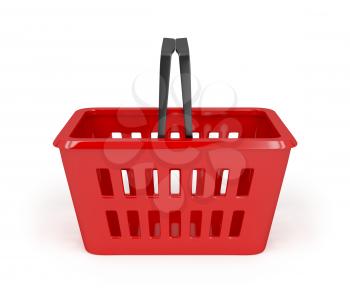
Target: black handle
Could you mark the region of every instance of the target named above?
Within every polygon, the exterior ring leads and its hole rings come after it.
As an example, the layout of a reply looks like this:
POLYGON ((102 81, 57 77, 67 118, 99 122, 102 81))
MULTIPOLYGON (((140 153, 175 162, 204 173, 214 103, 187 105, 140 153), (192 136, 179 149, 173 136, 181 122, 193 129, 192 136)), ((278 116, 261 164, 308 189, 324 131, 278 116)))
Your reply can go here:
POLYGON ((186 38, 174 39, 164 37, 162 46, 160 64, 160 72, 159 95, 159 113, 158 118, 159 122, 158 131, 158 138, 165 138, 167 108, 170 76, 171 58, 175 49, 179 56, 181 80, 184 117, 185 133, 187 138, 192 138, 192 117, 191 94, 191 85, 190 62, 189 50, 188 43, 186 38))

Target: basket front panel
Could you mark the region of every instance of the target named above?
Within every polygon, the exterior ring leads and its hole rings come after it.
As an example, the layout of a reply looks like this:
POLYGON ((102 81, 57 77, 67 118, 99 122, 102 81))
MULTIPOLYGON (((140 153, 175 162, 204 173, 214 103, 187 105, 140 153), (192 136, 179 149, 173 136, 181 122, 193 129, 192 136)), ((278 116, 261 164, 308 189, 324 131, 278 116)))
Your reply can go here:
POLYGON ((179 150, 163 149, 143 149, 125 150, 121 149, 87 150, 61 150, 62 157, 80 228, 86 249, 90 252, 98 254, 249 254, 261 252, 265 247, 289 155, 289 149, 281 150, 238 150, 227 147, 218 149, 213 144, 205 147, 196 147, 179 150), (171 194, 171 170, 179 171, 180 181, 179 194, 171 194), (125 194, 122 171, 127 174, 129 185, 128 193, 125 194), (228 174, 226 189, 221 194, 224 171, 228 174), (197 171, 196 189, 197 193, 193 193, 193 170, 197 171), (156 194, 152 173, 156 169, 158 181, 156 194))

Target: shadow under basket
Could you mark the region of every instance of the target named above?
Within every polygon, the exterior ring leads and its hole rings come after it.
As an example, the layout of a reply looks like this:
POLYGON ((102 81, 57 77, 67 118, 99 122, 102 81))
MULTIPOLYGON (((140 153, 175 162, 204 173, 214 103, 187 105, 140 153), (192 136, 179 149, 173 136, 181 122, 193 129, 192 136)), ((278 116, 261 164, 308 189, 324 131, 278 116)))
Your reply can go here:
POLYGON ((168 108, 165 138, 157 138, 158 108, 92 108, 77 110, 54 141, 54 145, 60 149, 62 159, 85 247, 90 252, 96 254, 257 254, 265 248, 291 148, 296 146, 296 141, 273 110, 258 108, 210 108, 202 109, 192 108, 193 138, 185 137, 182 109, 168 108))

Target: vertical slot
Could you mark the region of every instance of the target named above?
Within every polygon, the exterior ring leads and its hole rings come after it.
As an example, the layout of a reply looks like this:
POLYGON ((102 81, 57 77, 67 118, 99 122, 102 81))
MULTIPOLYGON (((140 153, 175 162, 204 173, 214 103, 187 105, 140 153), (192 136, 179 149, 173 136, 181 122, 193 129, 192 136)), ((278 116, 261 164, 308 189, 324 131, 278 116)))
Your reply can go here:
POLYGON ((244 168, 246 169, 242 169, 241 174, 239 180, 237 192, 237 196, 248 196, 249 194, 250 189, 254 173, 254 169, 250 168, 244 168))
POLYGON ((121 235, 120 227, 119 222, 118 216, 116 211, 106 211, 106 216, 109 229, 110 233, 111 236, 116 237, 120 237, 121 235))
POLYGON ((160 212, 158 211, 150 211, 148 212, 149 228, 149 232, 150 236, 155 238, 160 237, 160 212))
POLYGON ((129 228, 130 236, 135 237, 139 237, 140 235, 140 225, 139 216, 137 211, 127 211, 127 216, 129 228))
POLYGON ((169 233, 170 237, 176 238, 180 237, 181 233, 181 212, 179 211, 171 211, 169 214, 169 233))
POLYGON ((110 174, 109 170, 105 168, 98 168, 100 169, 96 169, 98 181, 100 187, 101 195, 104 196, 113 196, 113 189, 110 174))
POLYGON ((192 172, 192 195, 199 196, 203 195, 204 187, 204 181, 205 173, 204 169, 194 169, 192 172))
POLYGON ((158 195, 158 170, 156 169, 146 169, 145 173, 146 177, 146 191, 148 196, 151 196, 158 195))
POLYGON ((222 173, 221 184, 220 191, 220 195, 225 195, 227 190, 228 180, 229 174, 229 170, 225 169, 225 171, 224 169, 222 173))
POLYGON ((217 173, 215 183, 215 187, 214 194, 215 196, 219 196, 226 195, 227 188, 229 175, 229 170, 227 169, 219 169, 217 173))
POLYGON ((124 169, 122 170, 121 170, 123 185, 124 190, 124 194, 128 196, 134 196, 136 195, 135 186, 135 181, 134 174, 133 170, 129 169, 124 169))
POLYGON ((212 237, 219 237, 221 232, 222 223, 223 215, 223 211, 214 211, 212 212, 210 228, 210 234, 208 234, 212 237))
POLYGON ((193 237, 199 237, 201 234, 202 214, 202 212, 200 211, 191 211, 190 218, 190 236, 193 237))
POLYGON ((154 194, 157 195, 159 194, 158 189, 159 182, 158 181, 158 171, 159 170, 155 169, 152 171, 153 177, 153 182, 154 194))
POLYGON ((197 192, 197 185, 198 173, 198 169, 197 171, 196 169, 192 171, 192 195, 195 195, 197 192))
POLYGON ((240 236, 242 226, 244 215, 244 211, 234 211, 232 217, 230 228, 229 236, 232 237, 236 237, 240 236))
POLYGON ((180 195, 180 170, 177 170, 173 169, 175 170, 170 170, 170 191, 171 195, 180 195))

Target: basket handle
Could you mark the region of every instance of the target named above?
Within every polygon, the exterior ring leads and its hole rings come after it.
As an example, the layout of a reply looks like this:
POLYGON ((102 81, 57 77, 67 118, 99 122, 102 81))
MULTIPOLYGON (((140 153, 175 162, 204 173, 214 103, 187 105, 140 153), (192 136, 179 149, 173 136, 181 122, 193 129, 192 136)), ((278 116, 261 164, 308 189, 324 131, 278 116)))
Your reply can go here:
POLYGON ((159 94, 158 137, 163 138, 165 137, 166 121, 168 99, 170 75, 171 60, 173 52, 176 50, 179 56, 180 69, 183 105, 184 116, 185 134, 187 138, 192 138, 192 117, 191 94, 191 86, 190 63, 189 49, 188 45, 187 38, 172 39, 170 38, 163 38, 160 63, 160 73, 159 94))

